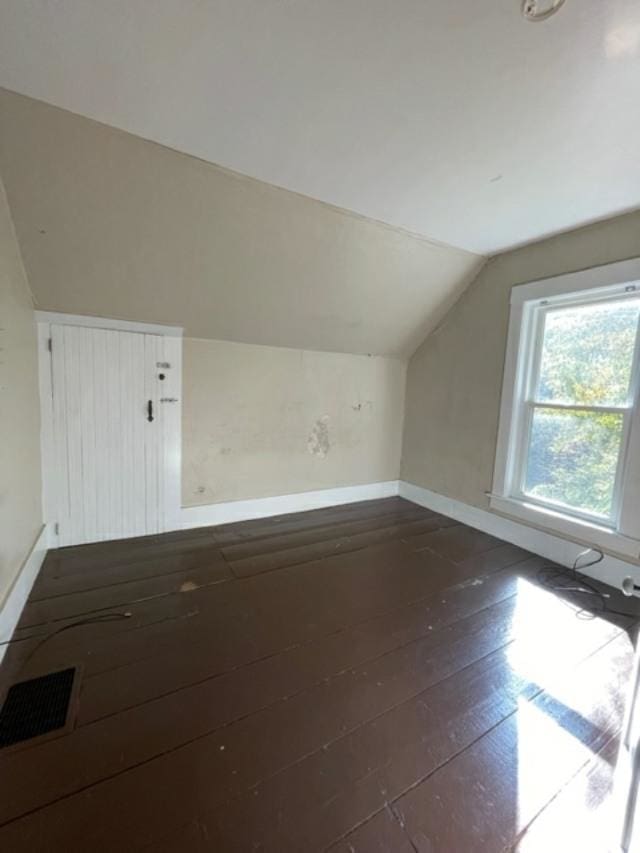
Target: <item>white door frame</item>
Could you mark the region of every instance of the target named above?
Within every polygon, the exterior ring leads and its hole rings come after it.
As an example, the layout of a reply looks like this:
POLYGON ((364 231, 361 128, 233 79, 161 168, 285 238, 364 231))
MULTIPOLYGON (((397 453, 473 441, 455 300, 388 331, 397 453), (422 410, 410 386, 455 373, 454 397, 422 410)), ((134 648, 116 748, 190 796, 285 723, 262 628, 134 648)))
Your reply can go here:
POLYGON ((164 336, 172 367, 172 379, 171 398, 178 398, 167 410, 163 423, 165 451, 165 468, 163 501, 165 510, 166 530, 181 530, 181 467, 182 361, 182 341, 183 331, 181 327, 133 322, 104 318, 40 311, 35 311, 37 325, 39 381, 41 412, 42 496, 43 518, 49 532, 49 547, 56 548, 58 544, 56 515, 57 509, 54 447, 53 438, 52 356, 50 348, 51 325, 70 325, 164 336))
POLYGON ((612 852, 617 851, 624 853, 639 853, 640 849, 640 646, 636 646, 625 710, 625 715, 616 765, 612 817, 612 852))

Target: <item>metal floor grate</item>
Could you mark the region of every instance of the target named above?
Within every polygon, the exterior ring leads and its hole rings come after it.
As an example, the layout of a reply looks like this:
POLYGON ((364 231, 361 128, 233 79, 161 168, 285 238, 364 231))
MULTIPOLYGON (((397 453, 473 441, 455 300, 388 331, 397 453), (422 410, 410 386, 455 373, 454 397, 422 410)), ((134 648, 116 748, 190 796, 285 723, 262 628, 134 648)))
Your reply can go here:
POLYGON ((26 740, 43 735, 65 726, 71 697, 76 669, 70 668, 15 684, 9 690, 5 701, 0 712, 0 749, 26 740))

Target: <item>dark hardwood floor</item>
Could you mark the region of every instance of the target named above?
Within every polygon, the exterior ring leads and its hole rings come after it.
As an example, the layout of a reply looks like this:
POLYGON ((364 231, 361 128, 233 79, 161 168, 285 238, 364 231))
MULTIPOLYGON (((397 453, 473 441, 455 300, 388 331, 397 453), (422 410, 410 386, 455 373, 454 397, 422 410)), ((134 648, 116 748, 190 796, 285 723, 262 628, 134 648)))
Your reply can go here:
MULTIPOLYGON (((541 558, 399 499, 391 499, 136 540, 62 549, 48 554, 0 673, 0 688, 33 675, 73 665, 81 669, 75 726, 59 736, 0 751, 0 849, 8 853, 48 851, 243 851, 365 853, 491 853, 501 851, 605 851, 609 842, 606 812, 632 656, 632 620, 617 616, 587 618, 580 605, 540 586, 541 558)), ((614 595, 611 606, 630 607, 614 595)))

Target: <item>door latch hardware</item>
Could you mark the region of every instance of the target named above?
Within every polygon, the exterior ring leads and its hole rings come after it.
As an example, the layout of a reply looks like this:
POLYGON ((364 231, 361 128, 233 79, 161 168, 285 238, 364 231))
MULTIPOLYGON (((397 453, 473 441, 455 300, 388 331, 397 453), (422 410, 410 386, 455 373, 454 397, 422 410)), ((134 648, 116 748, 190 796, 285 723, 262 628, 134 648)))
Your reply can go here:
POLYGON ((178 402, 178 398, 172 397, 162 397, 164 398, 160 398, 160 402, 163 403, 173 403, 178 402))

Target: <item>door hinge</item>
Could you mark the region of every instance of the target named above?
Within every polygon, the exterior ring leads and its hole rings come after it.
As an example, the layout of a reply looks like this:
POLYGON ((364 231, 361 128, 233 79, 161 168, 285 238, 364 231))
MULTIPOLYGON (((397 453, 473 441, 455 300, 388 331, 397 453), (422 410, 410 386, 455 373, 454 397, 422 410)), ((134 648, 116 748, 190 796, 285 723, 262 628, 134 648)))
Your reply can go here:
POLYGON ((50 337, 47 342, 47 347, 49 352, 52 352, 52 338, 50 337))
POLYGON ((59 523, 56 522, 54 525, 54 533, 57 537, 58 536, 60 531, 60 527, 59 523))

